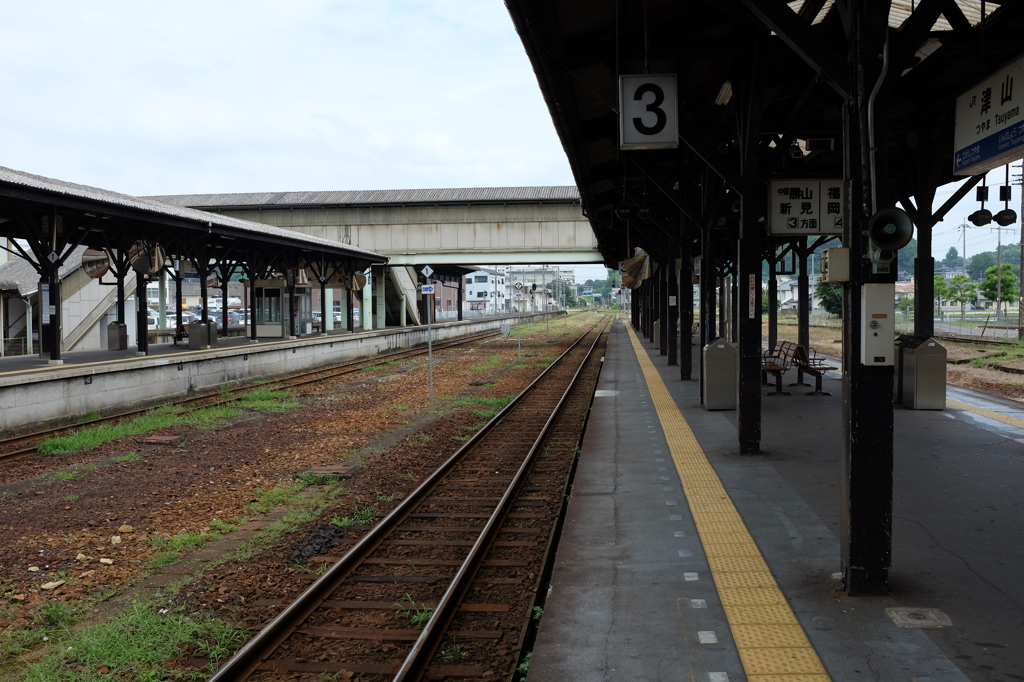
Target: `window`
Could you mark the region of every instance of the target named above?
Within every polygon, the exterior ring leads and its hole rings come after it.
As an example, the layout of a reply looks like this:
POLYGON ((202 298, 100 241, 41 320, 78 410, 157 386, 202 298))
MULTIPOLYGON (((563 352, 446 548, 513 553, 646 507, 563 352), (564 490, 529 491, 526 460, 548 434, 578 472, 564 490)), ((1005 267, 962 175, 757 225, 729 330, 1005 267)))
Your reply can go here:
POLYGON ((488 282, 488 276, 486 275, 476 275, 475 278, 475 282, 478 283, 484 283, 488 282))
POLYGON ((473 282, 473 277, 467 277, 466 280, 466 284, 472 284, 473 282))
POLYGON ((477 297, 480 298, 487 298, 488 296, 488 292, 486 291, 481 291, 477 292, 477 297))

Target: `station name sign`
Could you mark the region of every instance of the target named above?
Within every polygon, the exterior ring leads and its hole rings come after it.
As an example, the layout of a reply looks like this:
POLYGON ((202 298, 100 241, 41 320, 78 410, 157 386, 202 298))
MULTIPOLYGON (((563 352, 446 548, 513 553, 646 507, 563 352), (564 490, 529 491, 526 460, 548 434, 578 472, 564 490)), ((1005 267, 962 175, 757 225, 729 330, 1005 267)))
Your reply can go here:
POLYGON ((841 235, 843 231, 843 184, 841 179, 779 179, 769 181, 769 208, 770 218, 768 222, 769 234, 777 236, 797 235, 841 235))
POLYGON ((1024 116, 1021 109, 1024 104, 1024 55, 972 87, 957 98, 954 138, 954 175, 976 175, 1024 157, 1024 116))

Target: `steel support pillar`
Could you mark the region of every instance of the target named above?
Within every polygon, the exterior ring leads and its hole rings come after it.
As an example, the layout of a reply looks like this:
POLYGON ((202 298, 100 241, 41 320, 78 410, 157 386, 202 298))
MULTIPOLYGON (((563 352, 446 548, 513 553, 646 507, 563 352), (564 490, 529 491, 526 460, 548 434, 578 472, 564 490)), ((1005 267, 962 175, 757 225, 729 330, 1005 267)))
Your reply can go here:
POLYGON ((918 239, 918 255, 914 261, 915 298, 914 315, 914 332, 916 336, 927 338, 934 336, 934 259, 931 255, 932 239, 932 229, 918 229, 917 233, 918 239))
POLYGON ((765 195, 758 169, 760 117, 763 95, 768 31, 755 29, 750 44, 751 48, 746 60, 746 77, 741 85, 740 139, 742 164, 739 239, 735 266, 733 334, 738 343, 739 366, 738 372, 737 427, 740 454, 752 454, 760 452, 761 428, 761 360, 762 356, 761 285, 763 250, 760 235, 761 197, 765 195))
POLYGON ((664 356, 668 355, 669 319, 668 321, 669 305, 669 263, 671 259, 662 261, 658 278, 658 313, 657 318, 660 322, 659 327, 659 337, 656 341, 660 355, 664 356))
POLYGON ((693 348, 693 294, 690 243, 689 238, 683 238, 680 250, 680 265, 677 292, 679 297, 678 302, 680 332, 679 337, 679 352, 680 380, 692 380, 693 348))
MULTIPOLYGON (((845 589, 849 595, 885 594, 891 557, 893 469, 893 365, 864 365, 859 354, 864 340, 862 292, 865 283, 892 281, 892 276, 873 275, 870 262, 861 255, 868 253, 867 221, 877 208, 875 197, 882 187, 877 177, 885 178, 885 145, 874 142, 886 139, 880 120, 872 121, 871 107, 884 112, 884 105, 870 95, 881 70, 880 59, 887 28, 888 4, 857 0, 847 3, 848 59, 852 97, 843 105, 845 206, 843 243, 850 248, 851 281, 844 286, 843 409, 841 467, 841 558, 845 589), (874 140, 867 137, 874 123, 874 140)), ((891 315, 895 313, 893 301, 889 301, 891 315)))
POLYGON ((804 248, 798 249, 798 264, 797 287, 798 305, 797 309, 798 343, 806 348, 810 347, 809 338, 809 319, 811 304, 808 269, 808 261, 809 251, 807 243, 810 238, 804 238, 804 248))
POLYGON ((679 320, 679 304, 677 270, 677 259, 673 257, 667 260, 666 271, 666 323, 662 326, 663 336, 667 342, 666 352, 669 366, 678 365, 679 320))
POLYGON ((773 259, 770 263, 770 271, 768 283, 768 348, 775 349, 778 339, 778 285, 776 271, 776 264, 773 259))

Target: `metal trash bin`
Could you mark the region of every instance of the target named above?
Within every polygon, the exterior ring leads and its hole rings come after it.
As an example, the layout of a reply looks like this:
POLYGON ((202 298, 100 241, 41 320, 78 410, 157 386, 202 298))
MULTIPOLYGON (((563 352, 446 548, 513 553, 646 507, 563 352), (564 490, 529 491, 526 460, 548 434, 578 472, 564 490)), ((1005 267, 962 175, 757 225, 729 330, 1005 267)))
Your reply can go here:
POLYGON ((201 321, 193 321, 188 324, 188 341, 190 350, 204 350, 209 344, 209 326, 201 321))
POLYGON ((117 350, 126 350, 128 346, 128 339, 127 324, 116 322, 111 322, 107 327, 107 340, 108 350, 114 351, 117 350))
POLYGON ((733 344, 721 338, 717 338, 704 347, 703 383, 704 387, 704 405, 706 410, 732 410, 737 408, 738 374, 738 350, 733 344))
POLYGON ((933 338, 917 339, 906 345, 903 351, 903 402, 909 409, 922 409, 941 410, 945 408, 946 394, 946 349, 933 338))
POLYGON ((661 351, 661 336, 660 332, 661 328, 661 320, 654 320, 653 327, 653 340, 654 346, 657 350, 661 351))
POLYGON ((902 369, 903 367, 903 353, 906 348, 916 337, 911 334, 902 334, 897 337, 895 341, 894 364, 894 403, 898 404, 903 402, 903 394, 904 378, 902 369))
POLYGON ((218 331, 218 327, 216 323, 208 320, 207 323, 208 330, 207 345, 212 348, 217 347, 218 331))

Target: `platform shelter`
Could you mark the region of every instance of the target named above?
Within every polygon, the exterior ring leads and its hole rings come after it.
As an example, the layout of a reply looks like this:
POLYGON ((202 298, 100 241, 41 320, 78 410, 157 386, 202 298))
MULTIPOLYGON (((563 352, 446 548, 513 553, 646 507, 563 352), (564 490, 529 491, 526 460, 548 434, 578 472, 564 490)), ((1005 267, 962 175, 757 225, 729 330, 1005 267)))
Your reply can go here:
POLYGON ((722 0, 717 2, 509 0, 505 1, 528 55, 579 187, 584 214, 589 218, 607 266, 622 267, 627 285, 634 287, 632 323, 646 338, 657 340, 668 363, 680 365, 680 380, 691 379, 690 344, 677 342, 675 329, 691 330, 690 283, 700 281, 699 347, 720 336, 738 342, 737 451, 756 454, 761 447, 762 269, 766 259, 776 272, 782 253, 793 262, 802 289, 800 318, 807 325, 807 254, 828 238, 836 244, 831 277, 843 286, 842 559, 845 589, 853 595, 885 591, 891 559, 893 442, 894 284, 898 264, 895 253, 915 228, 919 255, 913 266, 918 301, 915 335, 932 336, 933 261, 931 255, 931 228, 992 169, 1024 155, 1024 131, 1018 102, 1024 97, 1024 2, 977 2, 962 0, 722 0), (935 206, 936 188, 965 177, 970 179, 943 205, 935 206))

